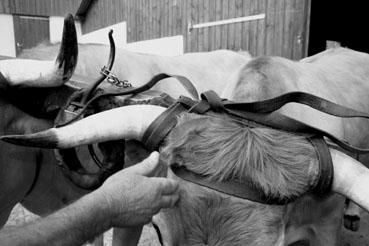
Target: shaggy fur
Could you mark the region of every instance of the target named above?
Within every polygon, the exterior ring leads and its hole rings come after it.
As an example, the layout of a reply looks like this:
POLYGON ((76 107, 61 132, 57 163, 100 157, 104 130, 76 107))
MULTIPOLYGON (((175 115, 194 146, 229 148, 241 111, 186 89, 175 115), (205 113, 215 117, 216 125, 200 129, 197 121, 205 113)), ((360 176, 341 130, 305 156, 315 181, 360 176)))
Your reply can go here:
MULTIPOLYGON (((210 179, 219 181, 234 180, 245 183, 250 182, 270 197, 279 198, 292 198, 304 194, 309 188, 316 175, 318 163, 314 148, 304 137, 267 128, 250 128, 240 122, 231 121, 229 119, 188 114, 181 117, 177 126, 170 134, 166 141, 166 145, 161 152, 162 158, 169 165, 181 165, 198 174, 205 175, 210 179)), ((171 219, 177 218, 177 223, 181 223, 186 237, 186 245, 231 245, 235 246, 244 245, 277 245, 283 238, 284 216, 287 206, 270 206, 232 197, 185 181, 181 181, 181 198, 177 209, 167 212, 171 219), (262 219, 259 214, 263 214, 262 219)))
POLYGON ((184 165, 188 169, 198 174, 206 176, 210 179, 219 181, 234 180, 246 183, 250 182, 265 193, 267 197, 287 199, 300 196, 311 188, 312 172, 316 175, 317 163, 317 158, 314 148, 305 137, 268 128, 250 128, 241 123, 221 118, 198 116, 183 116, 179 121, 179 125, 169 137, 166 148, 163 153, 170 164, 184 165))

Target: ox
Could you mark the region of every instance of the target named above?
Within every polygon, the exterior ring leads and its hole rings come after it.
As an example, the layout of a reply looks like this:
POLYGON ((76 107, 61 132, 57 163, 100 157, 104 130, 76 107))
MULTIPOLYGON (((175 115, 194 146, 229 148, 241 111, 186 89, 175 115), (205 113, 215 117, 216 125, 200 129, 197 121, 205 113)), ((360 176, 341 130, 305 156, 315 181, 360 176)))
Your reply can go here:
MULTIPOLYGON (((79 46, 79 62, 77 66, 77 42, 70 15, 66 20, 62 44, 56 61, 38 61, 40 60, 52 60, 59 50, 59 45, 42 45, 36 49, 26 50, 22 56, 28 60, 18 59, 6 60, 1 56, 0 67, 0 73, 4 77, 0 77, 0 135, 29 133, 52 127, 54 114, 43 114, 41 118, 39 111, 47 112, 56 110, 49 105, 39 104, 32 104, 32 100, 36 100, 38 96, 19 98, 25 94, 20 92, 23 87, 56 87, 67 81, 74 71, 73 79, 85 83, 92 82, 94 77, 100 70, 109 51, 109 46, 89 44, 79 46)), ((0 226, 4 225, 14 205, 19 202, 32 212, 42 216, 50 213, 78 198, 87 192, 73 184, 63 173, 57 165, 53 151, 36 148, 31 149, 0 142, 0 226)), ((242 55, 229 51, 220 51, 204 53, 195 53, 171 58, 139 54, 117 49, 115 66, 113 71, 119 78, 127 80, 135 86, 141 85, 157 73, 164 72, 183 75, 189 77, 200 91, 212 88, 220 93, 224 87, 229 75, 250 59, 249 55, 242 55), (201 81, 210 81, 207 84, 201 81)), ((174 96, 185 94, 186 90, 172 81, 174 79, 168 79, 156 87, 174 96)), ((57 96, 59 87, 54 92, 57 96)), ((134 157, 133 162, 138 161, 134 157)))
MULTIPOLYGON (((301 196, 285 206, 266 205, 230 196, 178 178, 168 167, 167 176, 181 181, 181 198, 176 208, 161 211, 154 219, 160 231, 164 245, 338 245, 344 204, 344 195, 369 211, 369 194, 366 188, 369 184, 369 171, 357 161, 334 149, 330 149, 334 167, 333 192, 324 197, 319 197, 309 193, 309 186, 316 181, 318 161, 314 148, 305 138, 293 134, 266 128, 250 128, 236 121, 231 121, 225 117, 199 116, 185 113, 177 120, 177 126, 167 137, 161 150, 163 164, 169 167, 174 164, 184 166, 192 172, 218 181, 231 180, 250 182, 261 189, 262 194, 277 197, 301 196)), ((369 112, 367 92, 369 88, 367 67, 369 55, 346 49, 334 49, 299 62, 277 57, 261 57, 252 60, 238 72, 223 95, 235 101, 246 101, 262 100, 292 91, 305 91, 365 112, 369 112)), ((32 146, 52 148, 68 148, 96 142, 118 139, 132 139, 141 140, 146 129, 165 109, 159 106, 147 105, 133 105, 114 109, 94 115, 61 128, 53 128, 36 134, 5 137, 7 141, 32 146)), ((344 120, 328 116, 304 106, 291 104, 280 109, 281 113, 308 123, 364 147, 368 146, 369 123, 361 120, 344 120)))

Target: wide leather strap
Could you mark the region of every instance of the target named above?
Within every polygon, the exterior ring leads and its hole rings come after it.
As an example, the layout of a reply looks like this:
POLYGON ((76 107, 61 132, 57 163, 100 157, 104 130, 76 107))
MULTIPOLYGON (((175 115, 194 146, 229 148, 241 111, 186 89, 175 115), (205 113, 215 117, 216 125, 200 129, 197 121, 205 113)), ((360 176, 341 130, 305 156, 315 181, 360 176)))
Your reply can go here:
POLYGON ((156 119, 153 121, 145 132, 142 138, 142 143, 150 150, 158 150, 161 143, 169 133, 173 129, 177 123, 177 116, 182 113, 188 111, 181 103, 176 103, 170 107, 165 111, 156 119))
POLYGON ((345 107, 308 93, 302 92, 290 92, 274 98, 266 100, 254 102, 242 103, 237 103, 229 101, 223 101, 224 106, 228 109, 236 109, 250 112, 265 113, 269 113, 273 112, 277 110, 288 103, 292 103, 292 102, 306 105, 325 113, 339 117, 346 118, 360 117, 361 118, 369 118, 369 114, 345 107))
POLYGON ((314 136, 309 138, 308 138, 314 147, 316 153, 318 157, 319 165, 319 175, 315 184, 311 189, 312 193, 321 197, 327 195, 331 190, 333 182, 334 172, 333 164, 330 152, 327 144, 322 137, 314 136))
POLYGON ((250 183, 243 183, 235 181, 213 181, 209 179, 205 176, 199 175, 186 169, 185 167, 181 166, 172 165, 171 168, 174 174, 184 180, 206 187, 216 191, 236 197, 264 204, 283 205, 289 202, 293 201, 293 198, 289 199, 280 199, 268 197, 264 196, 262 191, 258 189, 250 183))

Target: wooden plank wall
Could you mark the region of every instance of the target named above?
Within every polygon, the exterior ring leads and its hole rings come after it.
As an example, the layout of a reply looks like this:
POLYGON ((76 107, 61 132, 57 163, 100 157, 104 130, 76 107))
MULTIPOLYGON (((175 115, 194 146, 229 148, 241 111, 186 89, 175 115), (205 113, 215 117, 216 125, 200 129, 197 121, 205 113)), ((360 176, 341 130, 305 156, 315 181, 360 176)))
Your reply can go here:
POLYGON ((82 0, 1 0, 0 7, 0 13, 14 14, 19 15, 44 16, 64 16, 68 13, 74 14, 77 10, 79 5, 82 0))
POLYGON ((82 28, 82 32, 87 33, 111 25, 121 22, 126 20, 127 6, 127 0, 111 0, 107 1, 103 0, 98 1, 92 1, 88 11, 83 22, 82 28))
POLYGON ((0 0, 0 13, 10 13, 10 3, 9 1, 11 0, 0 0))
POLYGON ((89 32, 122 21, 127 21, 127 42, 133 42, 171 36, 178 35, 184 35, 184 52, 208 51, 218 49, 247 50, 254 56, 265 55, 277 55, 295 59, 299 59, 307 55, 308 34, 311 0, 113 0, 109 1, 94 1, 83 24, 83 33, 89 32), (259 14, 265 13, 267 18, 260 20, 196 29, 188 33, 188 25, 201 23, 259 14))
POLYGON ((295 59, 299 59, 305 56, 307 51, 308 29, 310 9, 310 0, 126 0, 126 18, 123 15, 121 19, 127 19, 127 42, 132 42, 176 35, 183 35, 185 41, 184 48, 185 52, 208 51, 217 49, 248 50, 253 56, 266 55, 277 55, 295 59), (265 13, 266 19, 197 29, 188 32, 187 28, 190 23, 195 24, 265 13))

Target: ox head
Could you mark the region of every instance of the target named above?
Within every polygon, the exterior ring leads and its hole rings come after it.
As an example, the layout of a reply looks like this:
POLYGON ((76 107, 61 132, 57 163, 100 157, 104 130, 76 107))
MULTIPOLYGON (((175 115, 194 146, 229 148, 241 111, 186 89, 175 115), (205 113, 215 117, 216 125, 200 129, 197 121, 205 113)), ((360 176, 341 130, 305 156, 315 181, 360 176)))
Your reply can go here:
MULTIPOLYGON (((1 134, 15 134, 28 133, 51 127, 56 116, 60 110, 72 95, 78 94, 79 89, 89 86, 90 81, 84 81, 80 83, 73 82, 66 84, 72 76, 77 65, 78 49, 76 30, 74 23, 74 19, 72 15, 68 15, 65 19, 62 39, 58 55, 54 61, 44 61, 28 59, 18 59, 0 60, 0 105, 2 112, 1 134)), ((109 170, 108 166, 98 174, 95 173, 92 178, 84 173, 80 174, 80 165, 74 170, 70 170, 63 168, 64 173, 76 183, 82 179, 100 179, 94 176, 104 176, 104 171, 109 170)), ((109 156, 103 160, 111 165, 113 152, 121 153, 122 148, 120 140, 120 148, 117 144, 101 143, 102 155, 109 156), (118 147, 119 151, 115 151, 118 147)), ((77 159, 73 150, 68 150, 59 155, 56 151, 56 157, 60 164, 64 165, 64 161, 66 157, 75 164, 77 159)), ((113 102, 108 99, 104 99, 93 105, 94 110, 104 110, 113 102)), ((86 160, 90 160, 89 154, 85 151, 79 154, 86 160)), ((122 164, 123 154, 119 154, 116 158, 122 164)), ((112 65, 114 58, 110 55, 109 64, 112 65)))
MULTIPOLYGON (((239 122, 231 121, 225 116, 195 116, 185 112, 179 119, 176 126, 166 139, 161 149, 161 162, 167 166, 185 166, 188 170, 216 181, 237 180, 238 182, 251 183, 266 196, 284 199, 292 198, 304 195, 317 181, 319 162, 312 146, 304 137, 271 129, 261 128, 250 128, 239 122)), ((279 244, 285 206, 274 206, 261 204, 223 194, 216 191, 181 180, 181 199, 175 208, 163 211, 155 219, 166 245, 192 245, 205 244, 240 245, 261 243, 265 245, 279 244)), ((90 116, 67 126, 29 135, 7 136, 1 139, 17 144, 50 148, 69 148, 81 145, 113 140, 130 139, 141 141, 144 133, 149 126, 166 108, 150 105, 133 105, 114 109, 90 116)), ((354 160, 338 151, 331 150, 334 168, 333 190, 350 198, 368 210, 368 198, 360 193, 368 183, 368 171, 354 160)), ((168 167, 168 177, 179 179, 168 167)))

